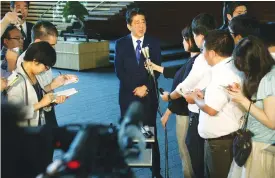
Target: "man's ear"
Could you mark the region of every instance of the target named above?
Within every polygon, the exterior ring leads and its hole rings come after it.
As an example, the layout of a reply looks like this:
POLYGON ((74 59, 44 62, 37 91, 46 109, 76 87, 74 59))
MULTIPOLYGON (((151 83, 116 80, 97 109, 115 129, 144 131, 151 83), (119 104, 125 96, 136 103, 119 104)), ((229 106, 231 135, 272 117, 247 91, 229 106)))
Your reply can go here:
POLYGON ((127 24, 127 27, 130 32, 131 30, 131 25, 127 24))
POLYGON ((227 18, 229 22, 230 21, 232 20, 232 16, 229 14, 227 14, 227 18))
POLYGON ((216 56, 216 52, 214 50, 210 50, 209 53, 210 58, 214 58, 216 56))

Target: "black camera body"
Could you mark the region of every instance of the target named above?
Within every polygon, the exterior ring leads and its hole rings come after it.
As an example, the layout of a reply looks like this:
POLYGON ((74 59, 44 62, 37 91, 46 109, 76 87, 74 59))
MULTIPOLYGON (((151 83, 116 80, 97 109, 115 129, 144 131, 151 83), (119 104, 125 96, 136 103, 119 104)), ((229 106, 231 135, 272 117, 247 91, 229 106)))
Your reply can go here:
POLYGON ((81 177, 85 178, 91 176, 114 178, 129 178, 134 177, 133 173, 127 164, 125 159, 139 159, 142 154, 142 152, 145 148, 145 139, 140 130, 142 124, 140 120, 142 118, 143 106, 139 103, 133 103, 129 108, 121 124, 119 129, 111 124, 109 125, 94 124, 78 125, 70 125, 66 127, 54 129, 54 145, 66 152, 62 158, 54 161, 53 163, 49 165, 42 177, 66 177, 70 176, 75 177, 81 177), (76 126, 79 127, 78 131, 67 129, 72 126, 76 126), (134 140, 139 140, 136 144, 134 140))

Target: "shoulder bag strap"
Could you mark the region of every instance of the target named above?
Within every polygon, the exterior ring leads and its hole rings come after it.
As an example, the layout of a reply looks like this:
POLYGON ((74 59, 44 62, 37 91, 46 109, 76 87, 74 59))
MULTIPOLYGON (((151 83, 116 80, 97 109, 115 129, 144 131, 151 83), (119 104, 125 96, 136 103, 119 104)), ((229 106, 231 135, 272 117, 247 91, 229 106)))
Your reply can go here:
POLYGON ((257 102, 257 101, 261 101, 264 99, 257 99, 259 100, 255 99, 257 100, 251 100, 248 110, 246 114, 244 122, 245 122, 243 128, 241 129, 245 130, 247 127, 248 118, 250 114, 251 105, 257 102))
MULTIPOLYGON (((19 75, 23 78, 25 85, 25 91, 26 105, 28 106, 29 105, 28 98, 28 93, 26 80, 24 76, 20 73, 17 74, 19 75)), ((28 121, 28 126, 30 126, 30 119, 26 120, 28 121)))
POLYGON ((26 105, 29 105, 28 98, 28 93, 26 80, 22 74, 20 73, 17 74, 19 75, 23 78, 25 85, 25 93, 26 101, 26 105))

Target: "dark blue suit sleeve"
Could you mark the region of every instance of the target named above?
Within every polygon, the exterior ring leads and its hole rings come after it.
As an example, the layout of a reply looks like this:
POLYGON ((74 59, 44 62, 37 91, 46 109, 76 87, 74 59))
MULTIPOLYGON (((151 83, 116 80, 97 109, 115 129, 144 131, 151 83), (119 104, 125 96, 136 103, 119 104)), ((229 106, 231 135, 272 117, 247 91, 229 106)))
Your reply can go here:
POLYGON ((136 89, 135 88, 134 84, 131 79, 125 72, 124 63, 124 59, 122 55, 123 51, 122 50, 122 46, 120 46, 118 42, 116 42, 115 47, 115 55, 114 59, 115 65, 115 71, 118 78, 123 86, 128 88, 132 90, 136 89))

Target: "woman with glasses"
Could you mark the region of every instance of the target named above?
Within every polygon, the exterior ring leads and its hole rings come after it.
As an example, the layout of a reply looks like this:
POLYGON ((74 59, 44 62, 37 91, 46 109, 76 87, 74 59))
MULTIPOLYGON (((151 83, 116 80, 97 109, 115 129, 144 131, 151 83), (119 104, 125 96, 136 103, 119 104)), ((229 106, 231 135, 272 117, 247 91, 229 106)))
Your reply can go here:
POLYGON ((61 100, 65 100, 64 96, 61 98, 55 98, 53 93, 48 93, 42 88, 35 76, 46 71, 50 69, 56 62, 56 53, 49 43, 45 42, 38 42, 30 45, 26 52, 24 59, 20 66, 16 70, 20 78, 17 83, 13 85, 8 92, 8 101, 14 103, 20 103, 26 106, 27 110, 27 117, 23 121, 19 123, 22 126, 34 126, 32 127, 43 125, 46 123, 47 118, 45 118, 44 110, 56 99, 61 100))

